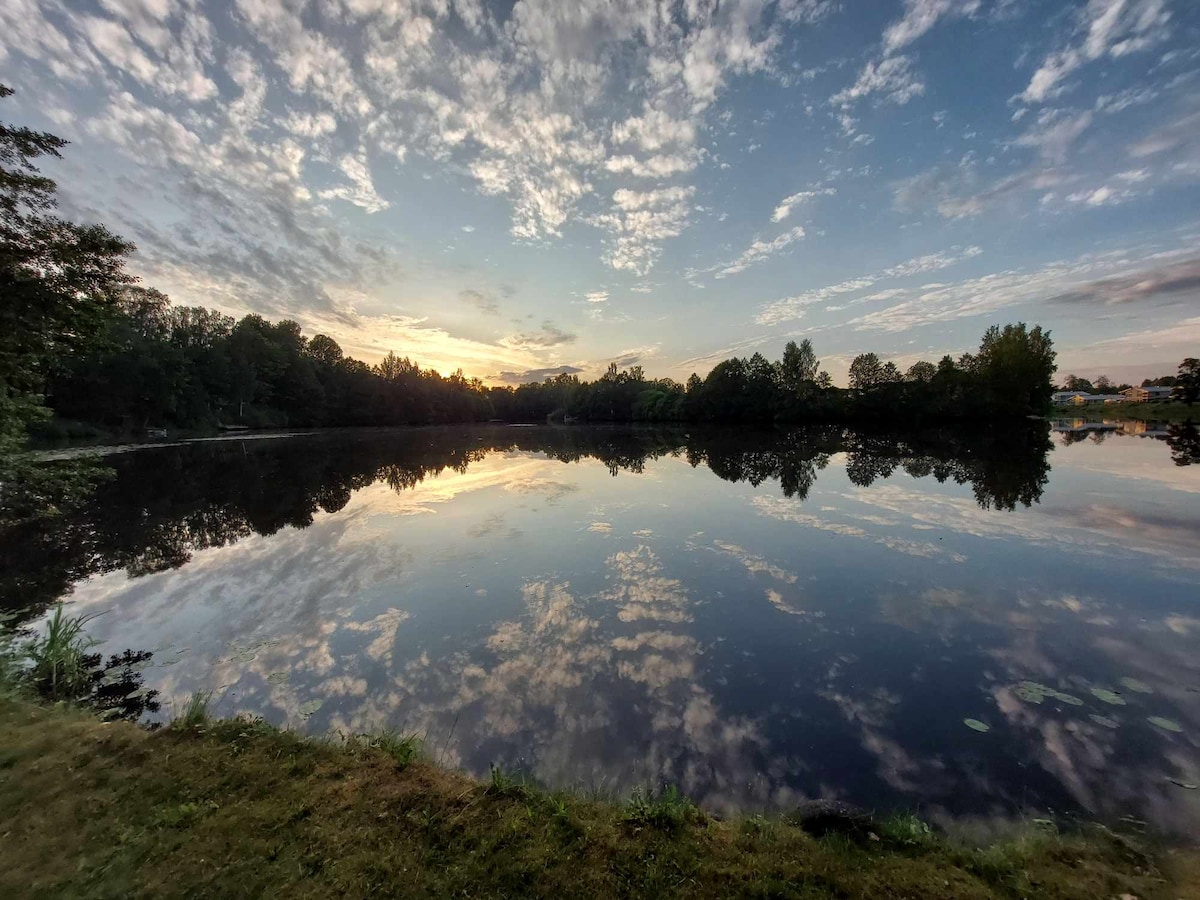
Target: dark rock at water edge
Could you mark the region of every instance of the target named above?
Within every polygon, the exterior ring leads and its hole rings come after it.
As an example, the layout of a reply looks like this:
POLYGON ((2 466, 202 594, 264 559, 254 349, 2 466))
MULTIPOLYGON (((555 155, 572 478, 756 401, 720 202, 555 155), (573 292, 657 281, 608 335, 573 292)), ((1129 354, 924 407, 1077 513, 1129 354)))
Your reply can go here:
POLYGON ((831 834, 841 834, 856 840, 877 840, 881 829, 878 820, 868 812, 854 805, 836 800, 812 800, 802 802, 787 816, 788 820, 812 836, 821 837, 831 834))

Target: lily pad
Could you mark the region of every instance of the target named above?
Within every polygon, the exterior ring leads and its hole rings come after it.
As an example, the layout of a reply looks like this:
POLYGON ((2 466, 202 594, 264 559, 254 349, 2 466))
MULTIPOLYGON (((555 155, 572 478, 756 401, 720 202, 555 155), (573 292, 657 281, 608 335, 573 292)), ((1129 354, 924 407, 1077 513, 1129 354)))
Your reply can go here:
POLYGON ((966 726, 978 732, 985 733, 990 731, 990 726, 980 720, 972 718, 966 718, 962 720, 966 726))
POLYGON ((1135 678, 1129 677, 1120 678, 1120 683, 1129 690, 1133 691, 1137 693, 1152 694, 1153 690, 1149 685, 1135 678))
POLYGON ((1157 716, 1150 716, 1147 720, 1155 726, 1164 730, 1176 733, 1180 733, 1184 730, 1181 725, 1173 720, 1157 716))
POLYGON ((1038 704, 1043 703, 1047 697, 1069 705, 1080 707, 1083 703, 1082 699, 1036 682, 1028 681, 1023 681, 1013 688, 1014 695, 1027 702, 1038 704))
POLYGON ((1094 714, 1090 714, 1089 717, 1093 722, 1106 728, 1114 729, 1118 728, 1119 724, 1116 720, 1106 717, 1094 714))
POLYGON ((301 704, 298 711, 302 719, 307 719, 317 712, 323 706, 323 701, 319 699, 314 699, 301 704))
POLYGON ((1096 698, 1108 704, 1112 705, 1121 706, 1126 705, 1126 700, 1116 692, 1108 689, 1097 687, 1091 687, 1091 692, 1096 698))
POLYGON ((289 677, 289 673, 285 671, 275 672, 269 674, 266 679, 270 684, 277 685, 285 683, 289 677))

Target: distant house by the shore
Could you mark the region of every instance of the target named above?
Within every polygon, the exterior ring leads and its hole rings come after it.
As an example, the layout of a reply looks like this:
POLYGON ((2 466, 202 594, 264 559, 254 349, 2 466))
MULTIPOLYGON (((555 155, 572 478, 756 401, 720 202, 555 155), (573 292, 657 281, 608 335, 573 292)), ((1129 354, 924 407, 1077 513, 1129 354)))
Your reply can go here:
POLYGON ((1074 405, 1079 406, 1091 404, 1116 403, 1127 402, 1129 398, 1122 394, 1092 394, 1080 391, 1062 391, 1052 394, 1052 402, 1057 405, 1074 405))
POLYGON ((1166 401, 1171 399, 1173 388, 1164 386, 1147 386, 1145 387, 1131 387, 1122 392, 1127 401, 1134 402, 1166 401))

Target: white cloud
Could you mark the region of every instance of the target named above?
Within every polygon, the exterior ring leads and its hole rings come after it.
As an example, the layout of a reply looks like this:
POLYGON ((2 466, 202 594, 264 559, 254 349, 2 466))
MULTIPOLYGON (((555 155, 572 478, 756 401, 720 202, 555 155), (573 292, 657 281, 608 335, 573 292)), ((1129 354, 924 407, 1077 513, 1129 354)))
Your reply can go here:
POLYGON ((362 208, 368 213, 375 213, 389 208, 390 203, 379 196, 375 188, 368 165, 365 152, 361 151, 356 154, 343 156, 337 166, 350 181, 350 185, 341 185, 321 191, 320 196, 324 199, 342 199, 362 208))
POLYGON ((1082 204, 1093 207, 1119 204, 1133 196, 1133 192, 1127 190, 1117 189, 1105 185, 1095 189, 1071 193, 1065 199, 1070 203, 1082 204))
POLYGON ((828 196, 836 194, 836 189, 831 187, 819 189, 802 191, 792 194, 780 201, 772 213, 771 221, 777 223, 782 221, 789 216, 795 207, 819 196, 828 196))
POLYGON ((291 133, 307 138, 314 139, 332 134, 337 130, 337 119, 325 110, 317 113, 302 113, 290 112, 281 122, 282 126, 291 133))
POLYGON ((596 216, 594 221, 611 234, 606 247, 605 261, 615 269, 626 270, 640 276, 647 274, 660 256, 662 242, 681 233, 687 223, 691 199, 696 191, 694 187, 675 186, 646 191, 619 189, 612 194, 613 211, 596 216))
MULTIPOLYGON (((802 292, 796 295, 769 303, 761 307, 754 320, 759 325, 775 325, 802 318, 809 306, 844 295, 867 289, 881 281, 892 278, 903 278, 943 269, 979 255, 982 251, 976 245, 921 256, 887 268, 875 273, 845 280, 835 284, 802 292)), ((889 299, 889 292, 880 292, 867 299, 889 299)))
POLYGON ((1038 104, 1062 93, 1066 88, 1062 82, 1072 73, 1086 64, 1106 56, 1116 58, 1150 47, 1168 38, 1171 14, 1166 8, 1165 0, 1090 0, 1078 18, 1073 43, 1048 55, 1033 75, 1019 98, 1027 104, 1038 104))
POLYGON ((609 172, 615 174, 626 174, 640 178, 653 178, 660 179, 692 171, 699 163, 699 153, 686 154, 656 155, 642 160, 628 154, 610 157, 605 161, 604 168, 609 172))
POLYGON ((703 269, 688 269, 687 274, 688 280, 694 280, 703 275, 716 273, 715 277, 719 279, 742 272, 749 267, 765 260, 794 243, 804 238, 806 232, 802 226, 796 226, 767 241, 756 239, 737 257, 733 260, 719 263, 703 269))
POLYGON ((1129 298, 1124 302, 1179 290, 1195 276, 1172 267, 1171 261, 1183 251, 1172 251, 1162 254, 1128 251, 1115 251, 1104 254, 1088 254, 1069 260, 1054 262, 1033 271, 1007 270, 957 282, 927 286, 902 303, 852 319, 849 323, 858 329, 897 333, 933 323, 980 315, 1033 302, 1119 302, 1122 296, 1129 298), (1169 278, 1161 279, 1155 274, 1163 269, 1169 278), (1126 294, 1116 293, 1117 301, 1112 300, 1113 291, 1121 290, 1126 294))
POLYGON ((604 290, 589 291, 585 296, 585 299, 590 303, 603 303, 607 301, 609 297, 609 293, 604 290))
POLYGON ((854 84, 833 95, 830 99, 833 104, 847 107, 856 101, 873 94, 880 94, 888 101, 902 105, 925 92, 925 83, 913 72, 910 57, 902 55, 867 61, 854 84))
MULTIPOLYGON (((857 101, 873 94, 881 95, 885 100, 902 105, 925 92, 925 83, 912 69, 912 58, 900 52, 927 33, 941 18, 973 16, 980 8, 980 0, 905 0, 904 12, 901 18, 887 27, 881 40, 882 54, 878 57, 867 61, 854 84, 833 95, 829 100, 835 105, 848 107, 857 101)), ((871 143, 870 136, 858 136, 855 143, 871 143)), ((843 130, 849 135, 855 134, 843 118, 843 130)))
POLYGON ((885 30, 883 38, 883 46, 885 54, 893 54, 907 46, 928 32, 939 19, 948 16, 971 16, 980 8, 980 0, 906 0, 904 16, 885 30))

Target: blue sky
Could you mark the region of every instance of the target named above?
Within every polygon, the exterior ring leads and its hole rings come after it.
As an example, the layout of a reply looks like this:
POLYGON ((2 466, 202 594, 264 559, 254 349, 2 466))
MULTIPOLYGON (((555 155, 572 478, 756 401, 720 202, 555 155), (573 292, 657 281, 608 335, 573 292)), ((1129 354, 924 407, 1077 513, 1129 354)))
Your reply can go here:
POLYGON ((390 349, 436 367, 509 383, 559 370, 595 375, 613 361, 681 379, 733 354, 779 356, 785 341, 807 335, 837 381, 854 354, 870 349, 901 363, 971 349, 989 323, 1024 320, 1052 328, 1063 372, 1131 378, 1171 371, 1184 355, 1200 355, 1200 5, 1190 0, 845 0, 682 0, 675 2, 411 0, 7 0, 0 9, 0 80, 17 89, 2 117, 53 130, 74 142, 65 161, 46 169, 61 181, 65 214, 106 223, 138 243, 133 270, 178 302, 294 319, 372 363, 390 349))

